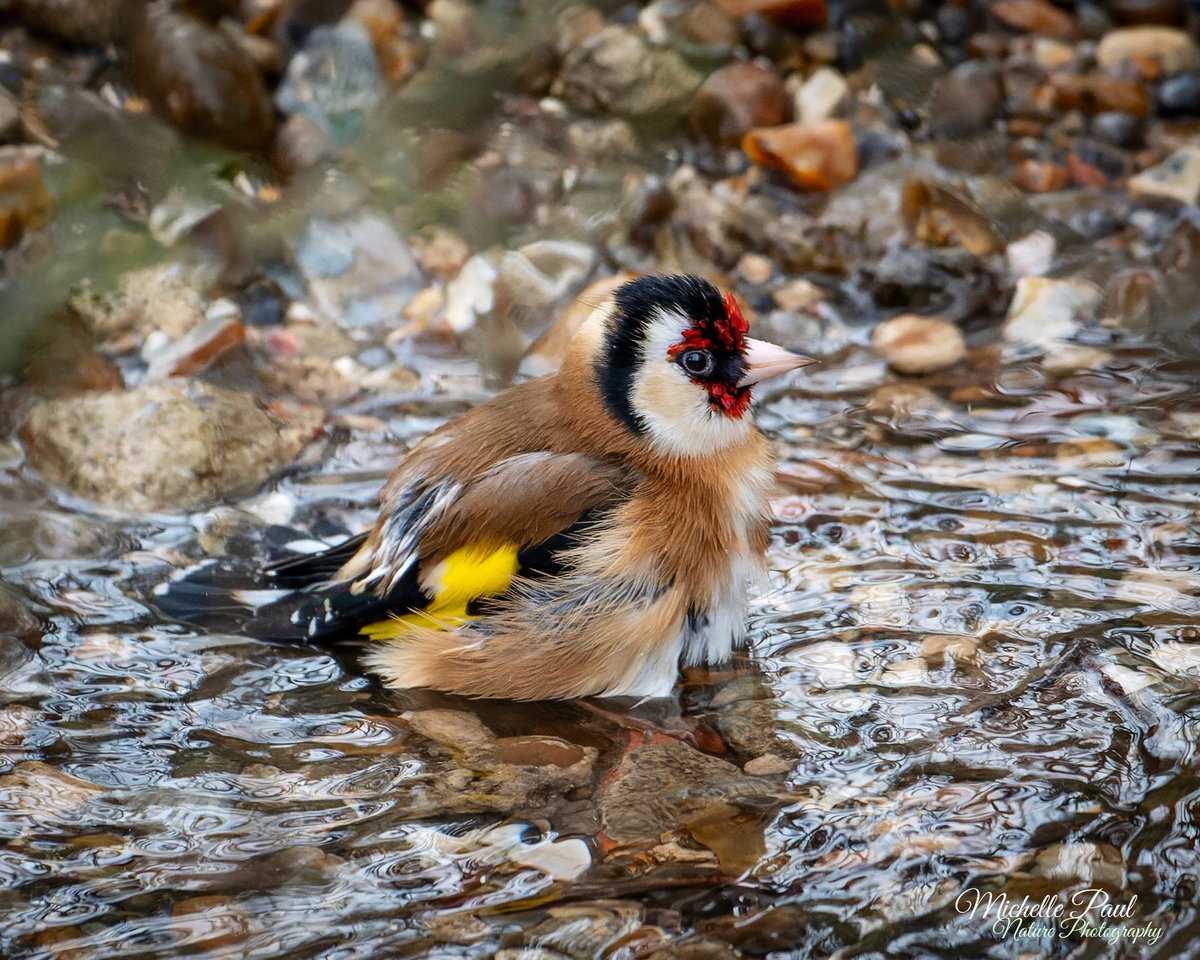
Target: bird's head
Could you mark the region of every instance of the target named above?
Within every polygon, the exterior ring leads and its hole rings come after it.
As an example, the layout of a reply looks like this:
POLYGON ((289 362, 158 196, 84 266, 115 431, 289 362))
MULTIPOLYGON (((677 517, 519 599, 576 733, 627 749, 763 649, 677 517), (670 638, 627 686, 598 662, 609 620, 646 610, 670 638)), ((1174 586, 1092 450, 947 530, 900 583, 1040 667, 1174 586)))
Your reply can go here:
POLYGON ((747 336, 748 325, 731 293, 724 296, 708 281, 692 276, 650 276, 627 282, 614 293, 610 307, 591 336, 594 376, 607 409, 623 426, 668 454, 687 456, 714 452, 743 438, 753 429, 748 415, 753 385, 815 361, 747 336))

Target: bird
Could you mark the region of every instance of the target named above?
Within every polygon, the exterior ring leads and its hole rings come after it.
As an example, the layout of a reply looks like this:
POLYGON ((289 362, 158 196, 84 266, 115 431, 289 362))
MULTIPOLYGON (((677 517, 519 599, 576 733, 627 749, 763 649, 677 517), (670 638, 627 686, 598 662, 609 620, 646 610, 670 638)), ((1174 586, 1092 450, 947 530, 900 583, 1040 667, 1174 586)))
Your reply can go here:
POLYGON ((733 295, 694 275, 649 275, 627 281, 592 311, 570 342, 558 372, 517 384, 428 434, 404 455, 380 491, 378 518, 370 529, 326 551, 278 561, 267 573, 277 587, 299 587, 288 621, 312 641, 357 629, 366 642, 363 664, 392 688, 427 688, 468 697, 519 700, 670 696, 683 667, 723 662, 744 643, 749 585, 763 580, 776 462, 770 444, 752 420, 751 402, 756 385, 814 362, 812 358, 748 336, 748 325, 733 295))

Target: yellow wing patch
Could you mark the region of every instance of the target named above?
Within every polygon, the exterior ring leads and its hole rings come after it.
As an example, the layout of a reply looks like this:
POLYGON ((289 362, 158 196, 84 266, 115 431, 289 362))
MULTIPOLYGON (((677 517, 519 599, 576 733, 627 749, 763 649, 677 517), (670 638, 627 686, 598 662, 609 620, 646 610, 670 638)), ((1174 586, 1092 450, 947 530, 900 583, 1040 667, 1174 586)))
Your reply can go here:
POLYGON ((427 627, 470 619, 467 609, 470 602, 481 598, 500 594, 509 588, 519 569, 518 548, 515 544, 506 544, 499 547, 475 545, 467 546, 455 551, 433 569, 426 578, 426 586, 433 591, 433 598, 424 610, 368 624, 359 633, 374 640, 403 638, 412 626, 427 627))

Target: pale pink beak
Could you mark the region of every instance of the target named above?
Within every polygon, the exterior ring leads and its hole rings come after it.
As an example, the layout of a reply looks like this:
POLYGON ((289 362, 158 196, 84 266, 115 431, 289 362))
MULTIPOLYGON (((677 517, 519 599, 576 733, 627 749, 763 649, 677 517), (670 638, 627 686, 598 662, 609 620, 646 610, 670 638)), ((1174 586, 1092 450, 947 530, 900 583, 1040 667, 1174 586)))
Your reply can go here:
POLYGON ((738 387, 745 387, 817 362, 814 358, 794 353, 769 342, 746 338, 743 353, 746 366, 742 379, 738 383, 738 387))

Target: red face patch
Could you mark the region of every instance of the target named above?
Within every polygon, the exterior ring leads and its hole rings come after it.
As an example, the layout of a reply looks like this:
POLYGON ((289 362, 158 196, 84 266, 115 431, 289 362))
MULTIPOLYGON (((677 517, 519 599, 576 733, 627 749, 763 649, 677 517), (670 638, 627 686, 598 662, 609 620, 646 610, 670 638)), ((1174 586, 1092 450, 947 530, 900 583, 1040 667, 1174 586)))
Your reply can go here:
POLYGON ((712 375, 691 376, 692 381, 706 389, 712 409, 727 416, 739 418, 745 413, 751 402, 750 388, 737 386, 742 374, 742 357, 748 325, 731 292, 727 293, 723 301, 724 312, 716 316, 693 318, 693 325, 683 332, 683 339, 668 348, 668 359, 676 361, 689 351, 696 350, 705 351, 712 356, 714 363, 712 375))

